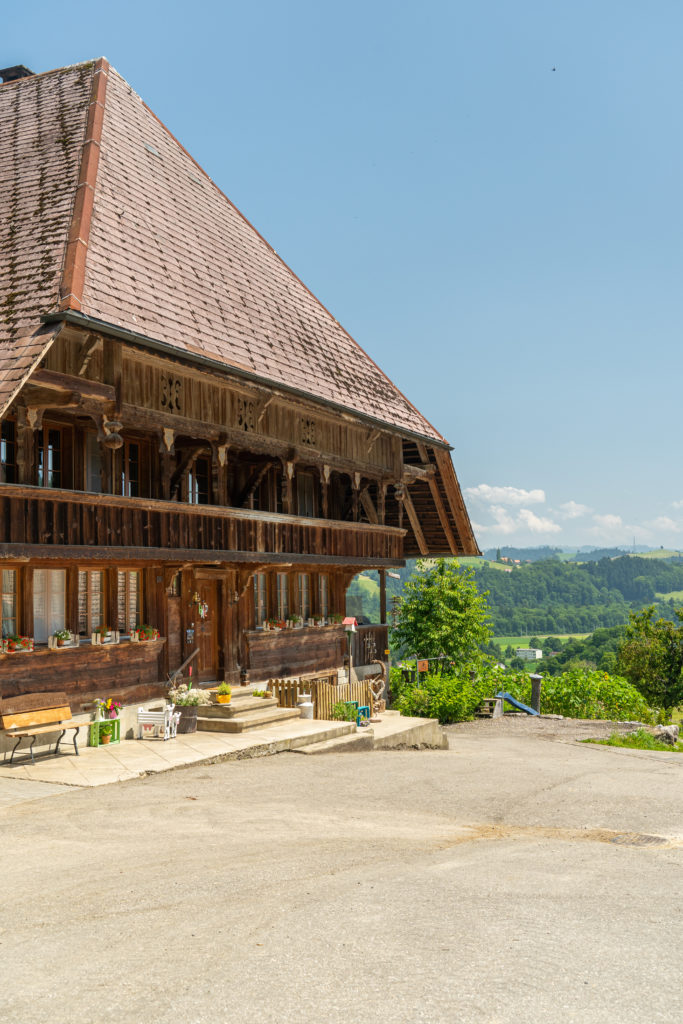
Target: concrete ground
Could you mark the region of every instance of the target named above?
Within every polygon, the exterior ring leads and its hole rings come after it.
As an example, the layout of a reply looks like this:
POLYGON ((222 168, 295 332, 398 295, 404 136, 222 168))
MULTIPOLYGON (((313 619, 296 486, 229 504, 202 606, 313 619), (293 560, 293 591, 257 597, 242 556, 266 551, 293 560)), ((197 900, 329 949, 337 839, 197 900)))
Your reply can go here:
POLYGON ((1 1022, 76 1021, 203 1024, 207 1022, 401 1022, 516 1022, 674 1022, 680 1018, 682 923, 683 816, 681 755, 577 745, 569 727, 552 737, 503 722, 453 728, 450 751, 383 751, 304 758, 290 752, 267 758, 197 766, 99 788, 68 789, 2 777, 0 787, 4 912, 0 920, 1 1022), (662 845, 633 845, 641 834, 661 836, 662 845))

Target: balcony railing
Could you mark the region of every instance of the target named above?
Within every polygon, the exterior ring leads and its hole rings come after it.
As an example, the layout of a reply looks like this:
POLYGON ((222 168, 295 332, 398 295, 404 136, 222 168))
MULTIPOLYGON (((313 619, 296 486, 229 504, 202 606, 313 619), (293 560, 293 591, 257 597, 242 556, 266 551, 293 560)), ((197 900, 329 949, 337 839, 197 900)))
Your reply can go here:
MULTIPOLYGON (((119 549, 116 555, 144 557, 147 550, 150 556, 172 559, 179 552, 211 554, 211 561, 258 561, 258 554, 273 556, 272 561, 286 561, 288 556, 295 556, 297 561, 330 560, 352 564, 402 564, 404 531, 392 527, 300 517, 266 512, 72 491, 5 484, 0 485, 0 554, 5 558, 22 554, 21 548, 44 549, 43 554, 54 557, 63 549, 73 547, 99 549, 98 557, 104 557, 104 549, 119 549)), ((40 554, 37 550, 25 550, 23 555, 40 554)))

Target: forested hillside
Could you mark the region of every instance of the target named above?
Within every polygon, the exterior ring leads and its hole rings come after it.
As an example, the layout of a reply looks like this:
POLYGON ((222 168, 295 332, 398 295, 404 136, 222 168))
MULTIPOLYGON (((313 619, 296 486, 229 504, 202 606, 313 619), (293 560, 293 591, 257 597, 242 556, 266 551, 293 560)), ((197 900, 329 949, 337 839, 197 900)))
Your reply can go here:
MULTIPOLYGON (((624 556, 583 563, 548 560, 524 564, 508 571, 490 567, 484 561, 468 560, 468 566, 473 567, 478 588, 488 593, 492 629, 495 636, 551 635, 592 632, 595 628, 619 626, 627 622, 629 612, 650 604, 656 604, 659 615, 672 620, 674 606, 683 605, 683 565, 680 561, 632 556, 624 556)), ((367 572, 353 582, 348 593, 363 598, 363 612, 369 620, 378 621, 379 601, 377 573, 367 572)), ((403 582, 416 567, 411 561, 400 573, 400 580, 388 579, 389 608, 392 595, 401 593, 403 582)))
POLYGON ((475 568, 475 577, 480 591, 488 591, 494 635, 508 635, 574 633, 590 632, 596 628, 616 626, 627 622, 629 611, 653 603, 658 605, 659 614, 667 618, 673 618, 674 598, 658 597, 683 590, 683 566, 668 561, 627 556, 582 564, 570 562, 546 561, 523 565, 506 574, 484 566, 475 568))

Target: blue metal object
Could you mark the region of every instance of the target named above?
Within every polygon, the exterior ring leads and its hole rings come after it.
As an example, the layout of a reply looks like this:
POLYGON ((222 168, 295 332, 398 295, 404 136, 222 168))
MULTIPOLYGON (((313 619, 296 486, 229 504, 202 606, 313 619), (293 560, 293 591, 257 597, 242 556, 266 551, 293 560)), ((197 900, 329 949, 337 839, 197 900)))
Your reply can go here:
POLYGON ((501 691, 495 694, 496 698, 501 698, 509 703, 514 707, 532 716, 538 716, 539 712, 528 706, 518 701, 509 693, 504 691, 501 691))

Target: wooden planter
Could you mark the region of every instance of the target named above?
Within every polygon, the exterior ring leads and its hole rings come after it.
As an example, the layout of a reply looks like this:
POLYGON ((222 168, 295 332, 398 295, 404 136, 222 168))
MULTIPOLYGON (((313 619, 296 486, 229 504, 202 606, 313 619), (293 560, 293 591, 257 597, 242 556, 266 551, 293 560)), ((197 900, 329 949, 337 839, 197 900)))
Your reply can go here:
POLYGON ((180 706, 176 705, 175 711, 180 713, 180 717, 177 728, 177 733, 187 734, 196 732, 197 728, 198 706, 180 706))

